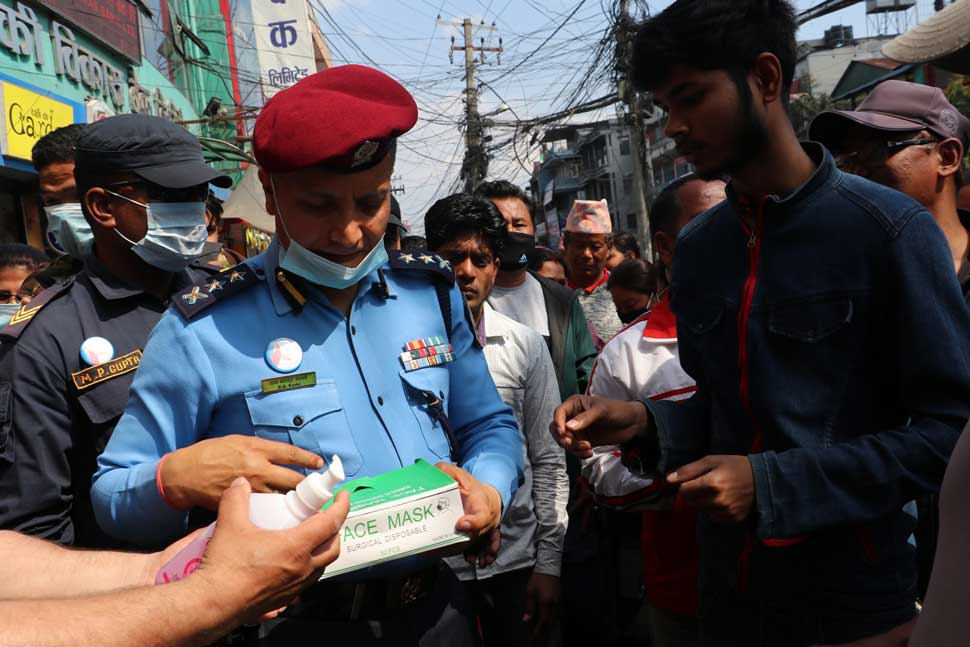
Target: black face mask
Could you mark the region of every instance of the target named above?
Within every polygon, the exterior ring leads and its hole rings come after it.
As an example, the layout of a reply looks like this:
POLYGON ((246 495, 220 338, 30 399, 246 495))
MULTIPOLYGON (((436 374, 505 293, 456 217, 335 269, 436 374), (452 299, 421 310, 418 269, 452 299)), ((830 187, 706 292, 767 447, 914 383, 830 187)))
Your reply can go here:
POLYGON ((634 321, 648 312, 648 308, 622 313, 618 312, 618 316, 620 320, 624 325, 628 325, 634 321))
POLYGON ((526 267, 531 256, 534 252, 535 248, 535 236, 519 233, 510 233, 507 236, 503 250, 499 257, 501 262, 500 271, 516 271, 526 267))

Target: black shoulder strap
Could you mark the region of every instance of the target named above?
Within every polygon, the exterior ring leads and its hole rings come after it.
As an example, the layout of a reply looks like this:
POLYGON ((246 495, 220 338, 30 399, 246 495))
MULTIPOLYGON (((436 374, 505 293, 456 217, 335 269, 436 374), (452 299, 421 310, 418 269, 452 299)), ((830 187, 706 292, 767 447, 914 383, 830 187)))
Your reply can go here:
POLYGON ((449 342, 451 341, 453 331, 452 318, 452 309, 450 299, 450 289, 454 285, 455 279, 450 263, 441 257, 426 250, 412 250, 404 252, 390 250, 388 253, 390 266, 392 270, 421 271, 432 274, 436 279, 433 283, 449 342))
POLYGON ((441 281, 435 281, 434 286, 442 317, 445 325, 448 341, 451 342, 453 329, 452 320, 452 309, 450 299, 450 288, 441 281))
POLYGON ((205 282, 186 288, 174 297, 173 304, 180 313, 187 319, 191 319, 213 304, 236 294, 251 286, 256 284, 259 280, 254 269, 244 263, 222 271, 209 277, 205 282))
POLYGON ((20 308, 12 317, 6 327, 0 329, 0 337, 12 340, 18 339, 32 319, 49 303, 68 290, 74 282, 75 277, 71 276, 58 282, 43 290, 20 308))

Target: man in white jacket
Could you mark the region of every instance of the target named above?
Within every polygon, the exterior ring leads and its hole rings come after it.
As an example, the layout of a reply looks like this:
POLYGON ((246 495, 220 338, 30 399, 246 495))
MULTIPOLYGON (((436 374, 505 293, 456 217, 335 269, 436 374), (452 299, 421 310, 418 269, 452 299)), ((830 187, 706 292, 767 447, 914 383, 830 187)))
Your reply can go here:
MULTIPOLYGON (((678 504, 670 489, 663 487, 663 480, 642 472, 634 465, 626 466, 621 462, 619 447, 595 447, 593 457, 585 461, 583 471, 601 504, 624 510, 644 510, 642 536, 643 563, 653 644, 659 647, 674 645, 688 647, 697 643, 697 549, 695 535, 695 512, 678 504)), ((725 199, 724 183, 719 180, 706 181, 689 174, 668 185, 658 196, 651 208, 651 232, 661 274, 661 287, 657 294, 658 302, 652 309, 619 332, 603 349, 594 367, 589 394, 620 400, 681 400, 690 397, 696 389, 694 381, 681 367, 678 353, 676 323, 666 292, 677 234, 691 219, 725 199)))

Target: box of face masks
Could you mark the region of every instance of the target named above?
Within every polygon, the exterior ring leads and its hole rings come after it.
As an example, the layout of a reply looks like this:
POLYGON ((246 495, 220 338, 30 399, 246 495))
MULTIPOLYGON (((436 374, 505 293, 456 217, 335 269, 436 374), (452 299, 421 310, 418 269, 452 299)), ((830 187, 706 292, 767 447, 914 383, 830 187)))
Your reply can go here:
POLYGON ((400 558, 438 550, 469 541, 469 537, 455 531, 456 522, 464 513, 457 481, 420 458, 412 465, 377 476, 351 480, 337 490, 347 490, 350 494, 350 511, 339 533, 341 545, 339 558, 327 567, 321 580, 400 558))

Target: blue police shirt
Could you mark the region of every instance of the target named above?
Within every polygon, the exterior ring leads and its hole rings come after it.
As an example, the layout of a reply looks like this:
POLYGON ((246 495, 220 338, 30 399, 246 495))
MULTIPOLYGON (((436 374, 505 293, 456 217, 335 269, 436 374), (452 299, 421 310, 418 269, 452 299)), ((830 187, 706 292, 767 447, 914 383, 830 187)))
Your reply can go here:
MULTIPOLYGON (((162 455, 208 438, 240 433, 291 443, 329 459, 334 453, 341 457, 348 479, 375 475, 400 468, 422 458, 432 463, 450 459, 448 438, 417 392, 430 391, 442 398, 461 454, 461 466, 481 481, 495 487, 507 507, 523 470, 522 449, 512 411, 500 398, 465 317, 465 305, 460 291, 452 284, 447 293, 451 305, 453 361, 416 369, 403 367, 401 355, 409 342, 448 336, 433 281, 442 280, 426 271, 384 268, 362 279, 348 319, 330 304, 319 290, 301 285, 307 303, 298 314, 289 304, 275 275, 279 245, 275 241, 266 252, 227 272, 195 293, 218 301, 189 319, 170 308, 151 334, 124 413, 99 461, 91 492, 96 519, 108 533, 130 541, 152 544, 170 540, 186 530, 188 513, 168 506, 156 488, 155 471, 162 455), (280 337, 296 341, 304 353, 296 374, 315 372, 316 386, 263 393, 260 380, 282 376, 263 357, 269 344, 280 337), (217 292, 230 289, 233 279, 252 281, 255 274, 256 284, 220 301, 217 292)), ((437 256, 415 254, 413 266, 442 262, 437 256)))

